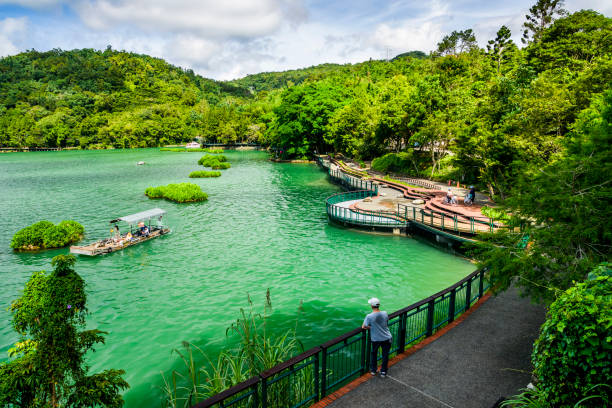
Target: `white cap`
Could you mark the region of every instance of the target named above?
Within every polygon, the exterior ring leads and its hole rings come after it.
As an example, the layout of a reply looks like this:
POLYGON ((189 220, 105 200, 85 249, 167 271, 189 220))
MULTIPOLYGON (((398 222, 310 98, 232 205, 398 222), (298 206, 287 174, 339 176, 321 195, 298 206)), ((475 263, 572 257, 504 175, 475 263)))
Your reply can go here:
POLYGON ((368 302, 371 306, 379 306, 380 304, 380 302, 378 298, 372 297, 374 298, 369 299, 368 302))

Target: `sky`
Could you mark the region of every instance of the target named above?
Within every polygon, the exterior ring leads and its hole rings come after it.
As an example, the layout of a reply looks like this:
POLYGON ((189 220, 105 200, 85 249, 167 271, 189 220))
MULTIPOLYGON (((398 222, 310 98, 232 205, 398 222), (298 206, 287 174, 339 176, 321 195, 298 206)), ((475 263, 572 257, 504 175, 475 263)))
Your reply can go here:
MULTIPOLYGON (((342 1, 322 0, 0 0, 0 56, 13 55, 32 48, 41 51, 57 48, 68 50, 78 48, 105 49, 109 44, 114 49, 140 53, 162 58, 174 65, 190 69, 203 76, 221 80, 228 80, 263 71, 281 71, 326 63, 354 63, 374 59, 382 59, 413 50, 420 50, 429 53, 444 36, 455 30, 473 29, 480 46, 484 47, 502 25, 510 27, 515 42, 520 46, 521 26, 529 9, 537 0, 432 0, 377 1, 359 0, 342 1)), ((571 12, 583 9, 592 9, 612 17, 612 0, 566 0, 564 8, 571 12)))

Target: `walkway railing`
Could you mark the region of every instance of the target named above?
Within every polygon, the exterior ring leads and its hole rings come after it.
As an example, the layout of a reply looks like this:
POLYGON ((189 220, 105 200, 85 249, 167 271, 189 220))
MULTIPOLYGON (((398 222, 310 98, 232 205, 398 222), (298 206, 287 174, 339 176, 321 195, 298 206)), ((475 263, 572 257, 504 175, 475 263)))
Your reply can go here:
MULTIPOLYGON (((372 347, 366 330, 357 328, 336 338, 311 349, 252 378, 206 400, 196 404, 193 408, 224 407, 296 407, 307 407, 368 370, 368 357, 372 347)), ((478 270, 446 289, 389 315, 389 327, 393 335, 391 351, 392 356, 403 352, 454 320, 483 296, 489 287, 484 270, 478 270)))
POLYGON ((368 190, 357 190, 359 191, 343 192, 334 194, 326 199, 326 211, 330 219, 337 222, 348 223, 365 226, 394 227, 405 227, 407 223, 392 212, 384 211, 371 211, 355 209, 350 208, 349 203, 371 197, 376 195, 374 191, 368 190))
POLYGON ((398 204, 397 214, 407 221, 412 221, 436 228, 441 230, 454 232, 459 234, 464 233, 475 234, 481 232, 492 232, 504 226, 496 224, 492 219, 485 217, 479 218, 457 214, 450 215, 443 212, 402 204, 398 204))
POLYGON ((374 196, 378 195, 378 184, 372 181, 368 180, 364 180, 360 178, 348 175, 341 170, 337 169, 332 169, 330 166, 328 173, 332 179, 340 183, 348 189, 351 190, 368 190, 372 191, 374 196))

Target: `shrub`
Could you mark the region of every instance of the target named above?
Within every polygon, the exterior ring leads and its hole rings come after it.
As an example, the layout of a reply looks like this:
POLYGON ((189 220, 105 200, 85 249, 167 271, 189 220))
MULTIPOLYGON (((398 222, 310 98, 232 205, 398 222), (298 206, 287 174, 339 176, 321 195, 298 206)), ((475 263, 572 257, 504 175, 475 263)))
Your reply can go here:
POLYGON ((384 173, 394 172, 401 173, 409 173, 414 172, 413 157, 412 152, 402 152, 398 153, 389 153, 381 157, 376 158, 372 161, 371 168, 377 171, 384 173))
MULTIPOLYGON (((535 343, 532 358, 539 389, 545 394, 545 399, 553 406, 572 406, 586 396, 592 393, 594 388, 601 384, 612 384, 612 365, 610 357, 612 350, 612 277, 603 275, 576 285, 566 291, 552 303, 547 314, 547 318, 541 329, 541 334, 535 343)), ((596 407, 607 406, 610 401, 610 388, 605 387, 598 390, 598 397, 583 401, 581 407, 596 407)))
POLYGON ((221 176, 221 172, 217 171, 194 171, 189 174, 190 179, 191 178, 204 178, 217 177, 221 176))
POLYGON ((510 216, 504 211, 500 209, 484 205, 481 209, 481 213, 485 216, 495 220, 504 221, 502 222, 507 222, 510 220, 510 216))
POLYGON ((78 241, 83 237, 84 229, 82 225, 77 222, 70 220, 65 220, 56 225, 48 221, 41 221, 20 230, 13 236, 10 246, 15 250, 33 250, 64 247, 78 241))
POLYGON ((199 185, 188 183, 179 183, 177 184, 169 184, 165 186, 149 187, 145 190, 145 194, 150 198, 163 198, 180 203, 204 201, 208 199, 207 194, 202 191, 199 185))

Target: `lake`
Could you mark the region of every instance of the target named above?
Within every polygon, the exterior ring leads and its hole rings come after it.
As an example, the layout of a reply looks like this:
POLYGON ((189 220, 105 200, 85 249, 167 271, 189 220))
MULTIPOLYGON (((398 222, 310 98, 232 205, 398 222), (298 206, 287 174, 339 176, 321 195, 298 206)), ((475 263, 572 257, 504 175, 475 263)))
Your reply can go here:
POLYGON ((87 283, 89 316, 88 327, 107 331, 106 343, 88 356, 92 372, 108 368, 124 369, 131 388, 125 393, 126 407, 159 406, 161 375, 177 366, 176 356, 170 353, 185 340, 196 344, 212 356, 227 345, 225 330, 238 316, 240 308, 248 307, 247 294, 252 298, 256 309, 262 312, 266 290, 270 289, 273 308, 272 329, 279 331, 295 327, 306 348, 320 344, 360 325, 369 308, 367 301, 372 295, 381 299, 381 309, 392 312, 453 284, 474 270, 472 263, 405 236, 373 235, 328 224, 324 199, 341 189, 330 182, 325 172, 311 164, 270 163, 266 152, 226 152, 232 167, 215 179, 188 179, 189 172, 203 168, 196 163, 203 153, 160 152, 157 148, 132 150, 74 151, 0 154, 0 214, 0 359, 7 359, 7 351, 18 338, 11 328, 8 306, 18 295, 33 271, 51 270, 50 261, 54 255, 68 253, 68 249, 16 254, 8 247, 14 232, 42 219, 56 222, 72 218, 85 226, 85 243, 108 237, 111 219, 157 207, 168 211, 164 222, 172 228, 171 234, 112 254, 92 258, 79 255, 75 268, 87 283), (179 204, 144 197, 146 187, 189 181, 200 185, 210 198, 205 203, 179 204))

